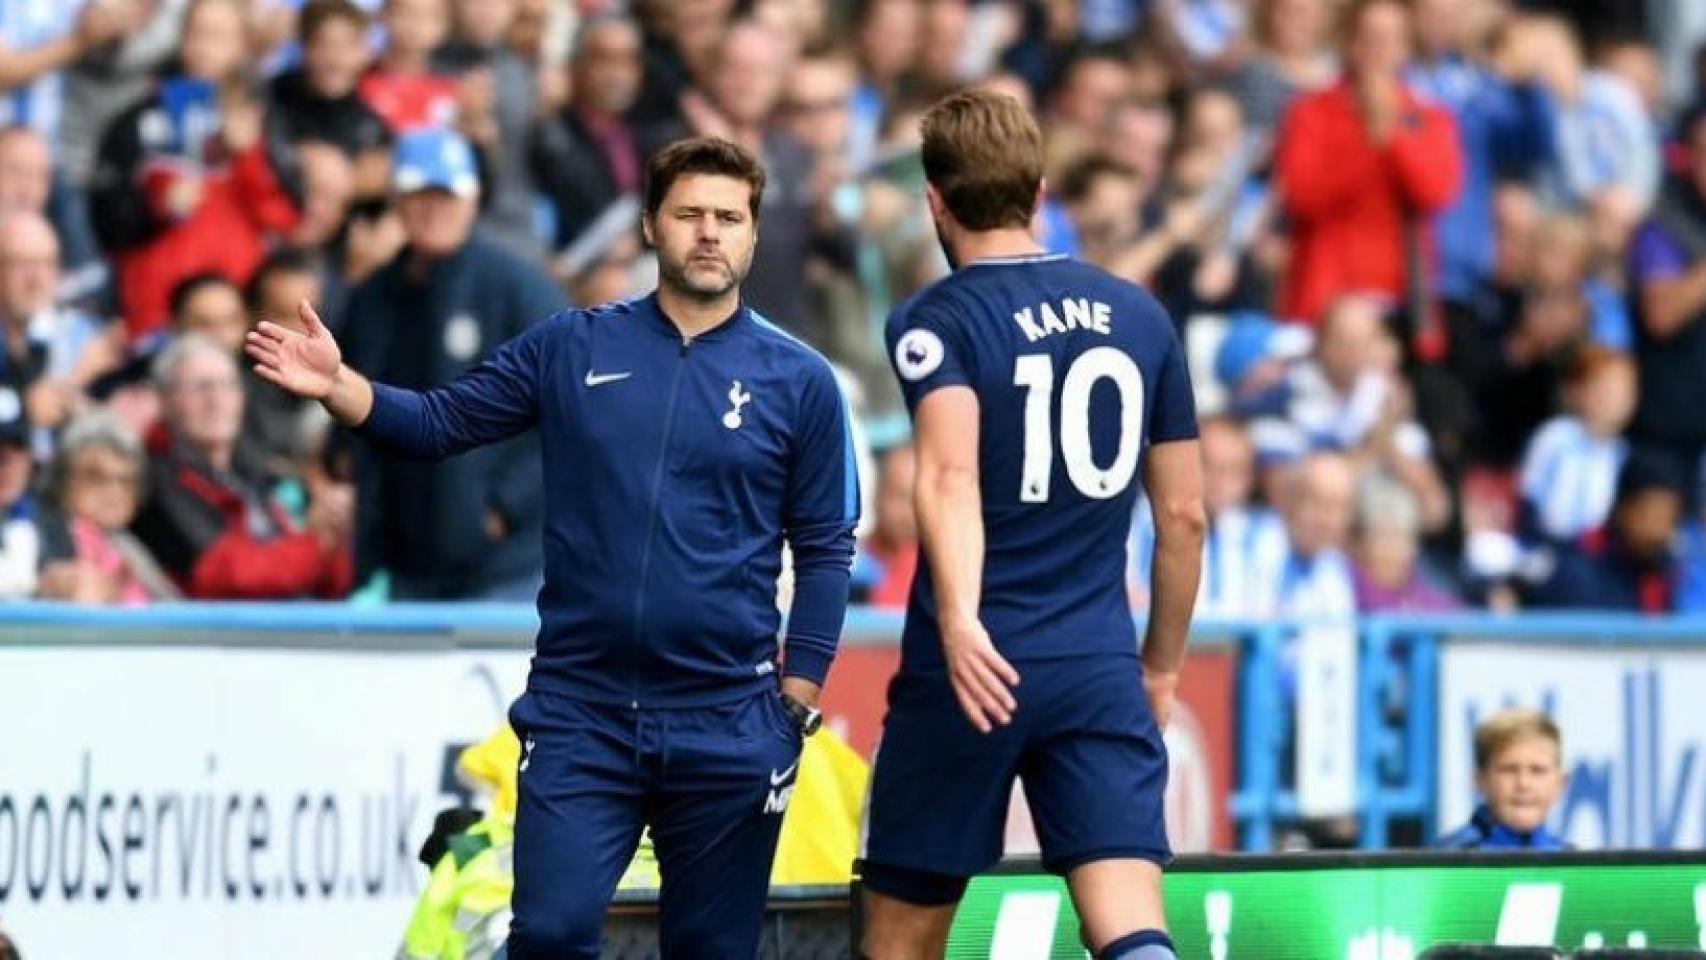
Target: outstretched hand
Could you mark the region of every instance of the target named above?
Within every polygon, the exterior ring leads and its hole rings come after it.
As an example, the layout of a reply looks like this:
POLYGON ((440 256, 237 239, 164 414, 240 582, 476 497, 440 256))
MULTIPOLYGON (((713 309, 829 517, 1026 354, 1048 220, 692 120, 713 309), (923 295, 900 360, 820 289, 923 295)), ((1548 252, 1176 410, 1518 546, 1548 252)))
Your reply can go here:
POLYGON ((305 300, 298 306, 302 330, 292 329, 270 321, 263 321, 246 336, 246 351, 255 362, 256 372, 264 379, 293 394, 310 399, 323 400, 330 396, 342 366, 341 353, 334 339, 312 306, 305 300))

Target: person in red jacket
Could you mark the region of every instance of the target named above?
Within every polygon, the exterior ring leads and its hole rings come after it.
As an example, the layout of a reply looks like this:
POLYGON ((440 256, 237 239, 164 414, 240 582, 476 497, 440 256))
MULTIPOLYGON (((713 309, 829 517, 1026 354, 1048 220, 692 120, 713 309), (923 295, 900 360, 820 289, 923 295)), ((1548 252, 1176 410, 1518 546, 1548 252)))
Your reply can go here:
POLYGON ((1350 292, 1379 292, 1402 300, 1410 291, 1409 250, 1432 251, 1422 235, 1407 243, 1407 231, 1427 231, 1430 218, 1453 199, 1460 185, 1462 160, 1457 132, 1448 111, 1426 103, 1403 84, 1400 73, 1409 55, 1412 27, 1408 7, 1398 0, 1357 0, 1347 9, 1344 51, 1345 77, 1334 86, 1296 101, 1283 122, 1275 159, 1277 187, 1291 230, 1292 252, 1280 299, 1280 317, 1313 324, 1335 298, 1350 292))
POLYGON ((187 11, 179 54, 180 71, 163 79, 149 96, 119 115, 104 132, 91 185, 91 217, 103 249, 116 259, 125 325, 132 342, 156 332, 167 323, 171 291, 186 277, 211 270, 242 285, 265 254, 269 237, 294 231, 301 217, 298 204, 282 184, 263 140, 261 108, 240 90, 247 51, 246 5, 239 0, 193 0, 187 11))
POLYGON ((200 334, 185 334, 174 339, 156 359, 155 376, 162 394, 165 424, 150 437, 148 499, 134 522, 134 531, 188 597, 200 599, 280 599, 298 597, 338 598, 347 594, 354 577, 350 545, 353 499, 333 488, 309 504, 306 529, 298 529, 279 505, 268 498, 271 483, 255 456, 239 443, 244 403, 237 362, 226 348, 200 334))

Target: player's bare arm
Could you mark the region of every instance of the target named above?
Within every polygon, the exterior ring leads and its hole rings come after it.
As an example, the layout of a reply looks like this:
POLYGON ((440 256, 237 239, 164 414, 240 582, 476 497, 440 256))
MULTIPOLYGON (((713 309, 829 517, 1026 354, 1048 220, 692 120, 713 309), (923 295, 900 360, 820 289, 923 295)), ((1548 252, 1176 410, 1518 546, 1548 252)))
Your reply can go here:
POLYGON ((1010 688, 1018 684, 1019 674, 997 651, 978 617, 984 557, 984 538, 978 462, 979 440, 979 402, 970 387, 954 386, 933 391, 921 401, 915 413, 918 469, 914 500, 921 540, 937 596, 940 632, 951 685, 963 711, 975 728, 985 733, 1010 721, 1017 704, 1010 688))
POLYGON ((1144 479, 1156 533, 1151 581, 1152 601, 1143 648, 1144 682, 1156 722, 1166 727, 1188 638, 1190 619, 1200 579, 1203 543, 1207 528, 1200 443, 1194 439, 1152 444, 1145 456, 1144 479))
POLYGON ((269 321, 263 321, 246 337, 246 350, 255 363, 256 372, 264 379, 295 395, 319 401, 343 426, 357 426, 366 420, 373 406, 373 386, 364 376, 342 363, 341 352, 335 340, 311 304, 305 300, 299 306, 300 331, 269 321))

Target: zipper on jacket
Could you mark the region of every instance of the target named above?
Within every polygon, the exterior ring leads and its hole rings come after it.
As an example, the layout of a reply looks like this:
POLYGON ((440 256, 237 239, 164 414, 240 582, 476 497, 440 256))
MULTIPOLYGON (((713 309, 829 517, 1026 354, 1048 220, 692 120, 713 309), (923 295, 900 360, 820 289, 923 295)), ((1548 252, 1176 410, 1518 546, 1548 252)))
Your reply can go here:
POLYGON ((642 542, 642 554, 637 589, 634 633, 636 642, 640 648, 637 655, 630 709, 639 709, 645 650, 644 627, 644 615, 651 546, 655 530, 660 502, 663 476, 670 452, 673 424, 679 388, 691 344, 691 340, 683 340, 679 346, 678 363, 668 395, 657 463, 654 470, 645 536, 642 542))

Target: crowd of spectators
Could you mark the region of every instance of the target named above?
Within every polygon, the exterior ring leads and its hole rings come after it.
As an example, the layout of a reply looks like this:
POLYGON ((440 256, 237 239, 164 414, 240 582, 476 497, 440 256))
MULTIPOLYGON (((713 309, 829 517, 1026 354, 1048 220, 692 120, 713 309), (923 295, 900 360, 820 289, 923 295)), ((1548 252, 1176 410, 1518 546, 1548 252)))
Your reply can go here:
MULTIPOLYGON (((293 324, 299 300, 317 303, 356 366, 387 382, 426 387, 466 371, 506 338, 566 305, 592 305, 647 290, 656 270, 638 235, 640 177, 649 154, 681 135, 718 134, 753 148, 769 171, 748 302, 838 365, 871 458, 855 599, 901 607, 915 564, 908 434, 880 334, 890 307, 946 271, 923 203, 916 120, 938 95, 971 84, 1016 96, 1044 120, 1048 185, 1035 227, 1045 243, 1148 286, 1176 322, 1198 388, 1212 521, 1198 612, 1221 617, 1566 606, 1652 611, 1706 609, 1706 503, 1701 495, 1706 389, 1706 109, 1666 93, 1661 52, 1642 33, 1641 3, 1587 30, 1569 3, 1458 0, 4 0, 0 24, 0 595, 132 604, 171 598, 526 598, 539 585, 539 453, 526 438, 437 466, 388 462, 244 369, 241 337, 260 318, 293 324)), ((1144 602, 1148 532, 1142 509, 1133 530, 1131 595, 1144 602)))

